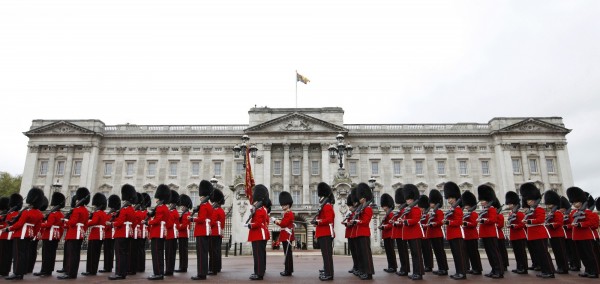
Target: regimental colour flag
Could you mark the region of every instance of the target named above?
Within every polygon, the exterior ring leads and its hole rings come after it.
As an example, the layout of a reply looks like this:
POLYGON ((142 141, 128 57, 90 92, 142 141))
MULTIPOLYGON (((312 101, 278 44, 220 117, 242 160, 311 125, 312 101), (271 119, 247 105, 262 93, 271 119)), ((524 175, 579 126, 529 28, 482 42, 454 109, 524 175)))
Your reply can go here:
POLYGON ((253 203, 252 197, 253 189, 255 185, 255 181, 254 181, 251 168, 250 157, 250 151, 251 150, 247 149, 245 154, 246 156, 246 162, 245 183, 245 192, 251 204, 253 203))
POLYGON ((300 74, 296 72, 297 76, 297 83, 298 81, 303 83, 306 84, 311 81, 306 77, 305 77, 300 74))

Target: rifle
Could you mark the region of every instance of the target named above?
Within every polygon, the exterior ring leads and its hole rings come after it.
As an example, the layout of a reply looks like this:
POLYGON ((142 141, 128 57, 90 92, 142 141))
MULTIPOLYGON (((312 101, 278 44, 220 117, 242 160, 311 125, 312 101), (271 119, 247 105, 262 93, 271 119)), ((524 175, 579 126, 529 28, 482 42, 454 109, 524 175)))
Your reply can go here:
POLYGON ((511 214, 507 220, 508 224, 510 225, 516 220, 517 216, 517 214, 520 208, 520 204, 516 204, 511 211, 511 214))
POLYGON ((441 204, 439 203, 437 203, 433 209, 429 211, 429 219, 426 225, 429 226, 431 225, 431 220, 435 218, 435 215, 438 209, 440 208, 441 204))
POLYGON ((579 220, 585 219, 585 210, 587 209, 588 205, 587 198, 586 200, 582 205, 575 213, 573 216, 573 224, 578 224, 579 222, 579 220))
POLYGON ((83 205, 85 201, 87 201, 90 196, 90 194, 87 195, 87 196, 77 202, 74 207, 70 209, 70 211, 65 214, 64 219, 69 219, 72 214, 74 209, 78 207, 83 205))
POLYGON ((255 214, 257 210, 263 206, 263 202, 262 201, 258 201, 254 206, 253 204, 253 210, 251 210, 251 212, 246 222, 244 223, 249 224, 250 221, 255 214))
POLYGON ((472 206, 467 212, 467 214, 464 214, 463 217, 463 222, 466 221, 477 208, 477 206, 472 206))
POLYGON ((24 211, 32 208, 32 206, 30 205, 26 206, 26 207, 19 211, 18 215, 17 215, 11 220, 7 221, 8 226, 9 225, 12 225, 16 223, 19 219, 24 211))
POLYGON ((114 214, 111 218, 109 222, 113 222, 115 219, 119 217, 120 212, 122 209, 131 205, 132 204, 128 202, 130 201, 125 201, 125 202, 122 207, 118 210, 117 209, 116 214, 114 214))
MULTIPOLYGON (((162 205, 162 201, 159 200, 154 208, 149 209, 146 217, 144 221, 144 223, 147 223, 150 219, 150 218, 154 217, 156 212, 156 208, 161 205, 162 205)), ((117 215, 116 213, 115 216, 117 215)))
POLYGON ((7 215, 11 213, 19 210, 19 206, 13 206, 13 207, 9 209, 9 210, 5 212, 0 215, 0 221, 4 221, 4 219, 5 219, 7 215))
POLYGON ((482 223, 484 217, 487 217, 488 211, 489 213, 489 207, 490 209, 491 205, 487 205, 489 206, 483 208, 478 217, 476 222, 478 223, 482 223))
MULTIPOLYGON (((362 204, 355 210, 354 215, 350 223, 350 224, 354 224, 357 219, 358 219, 359 215, 363 212, 365 208, 369 207, 373 201, 372 199, 362 204)), ((316 220, 316 215, 315 218, 316 220)))
POLYGON ((556 211, 557 211, 559 207, 557 204, 546 216, 545 220, 545 224, 546 226, 550 226, 551 225, 550 223, 552 220, 556 211))
POLYGON ((454 212, 454 211, 457 207, 461 205, 461 199, 458 199, 452 207, 451 205, 451 208, 445 212, 444 216, 444 220, 446 220, 450 217, 453 216, 454 212))
POLYGON ((198 212, 201 206, 202 205, 206 203, 210 200, 210 196, 212 193, 202 199, 199 205, 193 210, 191 215, 187 218, 192 219, 194 215, 198 212))
POLYGON ((412 203, 408 205, 400 217, 401 220, 403 218, 411 212, 412 208, 418 204, 419 200, 418 197, 417 199, 412 202, 412 203))
POLYGON ((421 222, 425 221, 429 215, 430 209, 432 208, 427 208, 423 210, 420 221, 421 222))
POLYGON ((534 214, 535 210, 541 201, 541 198, 540 198, 535 201, 535 203, 531 206, 530 206, 526 214, 525 215, 524 220, 526 220, 531 216, 534 214))

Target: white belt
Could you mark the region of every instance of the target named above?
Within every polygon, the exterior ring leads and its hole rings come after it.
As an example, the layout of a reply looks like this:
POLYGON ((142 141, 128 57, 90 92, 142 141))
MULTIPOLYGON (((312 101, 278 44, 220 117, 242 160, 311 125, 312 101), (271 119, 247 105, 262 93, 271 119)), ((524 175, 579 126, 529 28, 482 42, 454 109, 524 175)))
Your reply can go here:
MULTIPOLYGON (((51 242, 54 238, 55 233, 59 233, 61 231, 57 230, 61 227, 57 226, 51 226, 50 228, 49 239, 51 242)), ((60 238, 59 236, 56 238, 60 238)))
POLYGON ((28 232, 28 230, 31 230, 32 235, 33 233, 32 228, 28 228, 30 227, 34 227, 34 224, 29 223, 25 223, 22 228, 21 231, 21 239, 24 239, 25 237, 26 232, 28 232))
POLYGON ((462 226, 460 226, 461 233, 463 240, 465 237, 465 235, 464 230, 462 226))
POLYGON ((174 234, 174 238, 178 238, 178 230, 176 226, 176 224, 174 224, 173 227, 174 234))
POLYGON ((221 234, 221 230, 222 232, 221 227, 221 222, 219 221, 217 221, 218 233, 219 237, 221 234))
POLYGON ((138 234, 140 225, 136 225, 134 229, 134 239, 137 239, 138 234))
POLYGON ((115 229, 116 228, 112 227, 111 232, 111 238, 113 238, 114 240, 115 229))
MULTIPOLYGON (((206 236, 210 236, 210 219, 205 219, 206 232, 206 236)), ((264 231, 263 233, 263 240, 264 238, 264 231)))
POLYGON ((165 221, 161 221, 161 227, 160 234, 160 238, 164 238, 166 237, 165 234, 166 225, 165 227, 165 221))
POLYGON ((264 228, 261 228, 262 238, 264 241, 266 239, 265 232, 264 233, 264 228))
POLYGON ((425 234, 421 223, 418 224, 422 234, 422 237, 425 237, 425 234))
POLYGON ((333 224, 329 224, 329 226, 332 239, 333 238, 336 237, 334 235, 333 224))
POLYGON ((82 223, 78 223, 76 224, 77 228, 76 237, 77 240, 82 239, 83 239, 84 235, 83 237, 83 228, 84 224, 82 223))
POLYGON ((8 234, 8 235, 7 239, 9 240, 13 240, 12 239, 13 232, 11 230, 8 234))
POLYGON ((99 229, 100 239, 101 240, 105 239, 104 238, 104 227, 106 226, 102 225, 94 225, 96 226, 91 226, 90 228, 91 230, 96 228, 99 229))
POLYGON ((131 226, 132 222, 124 222, 125 227, 126 226, 125 230, 126 228, 126 234, 125 238, 129 238, 130 232, 131 234, 131 228, 132 230, 131 226))
POLYGON ((147 227, 146 225, 142 225, 142 238, 145 239, 146 237, 147 231, 147 227))
POLYGON ((288 233, 288 234, 292 235, 293 233, 292 229, 288 228, 284 228, 282 229, 288 233))

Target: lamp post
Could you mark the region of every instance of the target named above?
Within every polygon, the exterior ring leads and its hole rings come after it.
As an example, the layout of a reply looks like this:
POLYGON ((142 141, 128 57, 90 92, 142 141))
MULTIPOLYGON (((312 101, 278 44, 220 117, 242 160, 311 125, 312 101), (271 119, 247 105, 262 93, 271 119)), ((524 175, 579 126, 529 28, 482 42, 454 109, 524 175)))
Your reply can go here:
POLYGON ((241 139, 242 141, 241 145, 236 145, 233 147, 234 155, 235 158, 239 158, 242 153, 244 161, 243 166, 244 170, 246 167, 246 157, 247 151, 249 151, 252 158, 256 158, 257 146, 253 145, 248 146, 248 142, 250 139, 248 135, 243 135, 241 139))
POLYGON ((58 179, 54 185, 53 183, 51 187, 52 191, 52 195, 55 192, 60 192, 60 191, 62 187, 62 186, 59 182, 59 181, 58 179))
POLYGON ((347 157, 351 157, 353 148, 348 142, 348 144, 344 144, 344 137, 341 133, 336 136, 337 144, 338 145, 332 144, 330 145, 328 149, 330 153, 330 157, 333 158, 338 157, 339 161, 339 169, 344 169, 343 164, 343 157, 346 153, 347 157))
MULTIPOLYGON (((372 195, 374 199, 375 199, 374 190, 376 186, 376 180, 374 177, 370 177, 372 178, 369 178, 368 183, 369 187, 371 190, 372 195)), ((372 200, 374 201, 371 203, 371 207, 376 208, 378 207, 377 202, 377 200, 372 200)))

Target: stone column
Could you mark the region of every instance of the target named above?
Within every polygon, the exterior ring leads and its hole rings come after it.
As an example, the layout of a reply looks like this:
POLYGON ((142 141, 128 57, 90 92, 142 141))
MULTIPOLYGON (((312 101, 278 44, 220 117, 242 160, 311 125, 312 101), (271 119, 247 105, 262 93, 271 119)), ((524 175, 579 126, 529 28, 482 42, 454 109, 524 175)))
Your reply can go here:
MULTIPOLYGON (((184 193, 189 195, 188 188, 187 190, 188 181, 190 174, 190 160, 189 153, 191 149, 191 146, 180 146, 181 154, 182 152, 181 157, 178 176, 179 176, 180 186, 179 194, 180 194, 184 193)), ((228 152, 227 150, 226 153, 228 152)))
MULTIPOLYGON (((82 187, 93 188, 95 184, 94 178, 97 174, 96 172, 98 165, 99 154, 100 150, 98 144, 95 143, 89 146, 84 146, 84 152, 82 164, 82 170, 81 181, 79 186, 82 187)), ((68 185, 63 185, 63 188, 66 188, 68 191, 68 185)))
MULTIPOLYGON (((54 180, 55 180, 55 167, 56 159, 55 161, 57 145, 49 145, 48 148, 50 152, 49 158, 48 161, 48 171, 46 175, 46 179, 45 184, 48 185, 52 185, 54 180)), ((63 189, 68 188, 68 184, 64 184, 64 185, 63 189)), ((93 173, 90 174, 93 175, 93 173)), ((64 195, 67 196, 69 195, 64 195)))
POLYGON ((494 145, 495 153, 495 166, 493 170, 497 177, 496 180, 498 182, 497 187, 497 195, 500 200, 504 200, 505 195, 506 191, 514 190, 515 186, 514 176, 512 166, 512 158, 510 154, 509 144, 499 144, 494 145))
POLYGON ((537 148, 539 156, 539 168, 542 179, 542 181, 544 185, 544 191, 550 189, 550 181, 548 175, 548 171, 546 163, 545 148, 545 144, 541 143, 537 145, 537 148))
MULTIPOLYGON (((145 185, 144 183, 146 176, 146 163, 147 159, 146 158, 146 154, 148 147, 144 146, 139 146, 141 147, 137 147, 138 153, 138 157, 136 166, 136 170, 137 172, 135 178, 135 183, 142 186, 145 185)), ((142 190, 141 188, 140 191, 142 190)))
POLYGON ((562 180, 564 189, 574 186, 572 171, 566 142, 562 142, 560 143, 556 143, 557 164, 556 166, 558 171, 560 175, 560 179, 562 180))
POLYGON ((523 180, 526 181, 530 179, 531 179, 531 174, 529 166, 529 164, 526 151, 527 145, 525 144, 520 144, 519 147, 521 155, 523 175, 523 180))
POLYGON ((303 151, 302 164, 302 184, 303 182, 302 191, 302 198, 303 204, 308 204, 310 193, 309 184, 310 180, 309 179, 311 174, 311 170, 309 166, 309 157, 308 153, 309 147, 309 143, 303 143, 302 146, 303 151))
POLYGON ((331 165, 329 161, 329 149, 328 151, 329 144, 325 143, 321 143, 322 156, 321 159, 322 168, 321 177, 322 181, 327 182, 325 183, 331 184, 333 181, 333 177, 330 170, 331 169, 331 165))
POLYGON ((284 153, 283 174, 283 190, 289 192, 290 190, 290 171, 291 173, 290 164, 290 145, 289 143, 285 143, 283 144, 284 148, 284 153))
POLYGON ((272 164, 271 157, 271 150, 272 144, 270 143, 264 143, 262 144, 263 164, 263 179, 264 185, 266 185, 270 190, 271 186, 271 162, 272 164))
MULTIPOLYGON (((27 194, 29 189, 33 186, 32 182, 36 177, 39 173, 39 163, 38 158, 40 149, 38 145, 28 145, 28 152, 26 158, 25 165, 23 173, 23 177, 20 190, 20 195, 27 194)), ((48 191, 44 190, 46 196, 50 196, 48 191)))
MULTIPOLYGON (((62 182, 62 184, 66 186, 70 185, 70 179, 72 174, 73 158, 74 153, 75 149, 74 145, 68 145, 66 146, 67 152, 67 157, 65 166, 65 170, 62 182)), ((94 192, 94 189, 90 188, 89 187, 89 191, 94 192)), ((53 182, 49 185, 52 186, 53 182)))

